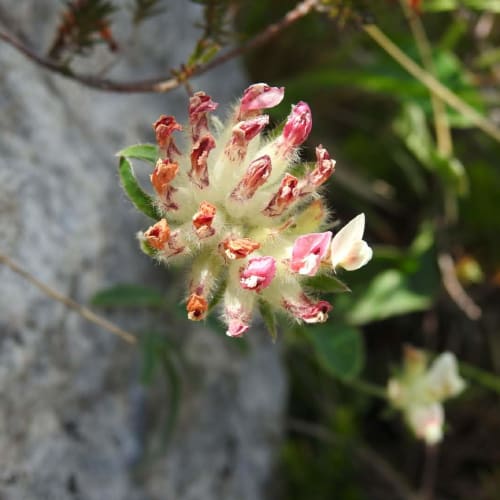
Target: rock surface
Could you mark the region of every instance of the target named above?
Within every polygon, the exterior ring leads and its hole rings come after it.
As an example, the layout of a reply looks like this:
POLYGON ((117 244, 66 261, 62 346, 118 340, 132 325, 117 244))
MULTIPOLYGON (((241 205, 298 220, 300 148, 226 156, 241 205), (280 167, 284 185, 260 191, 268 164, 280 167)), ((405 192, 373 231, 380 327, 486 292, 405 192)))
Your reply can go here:
MULTIPOLYGON (((146 444, 159 427, 149 423, 158 421, 169 402, 163 387, 144 388, 139 382, 140 351, 81 319, 2 265, 0 279, 0 500, 136 500, 140 499, 207 500, 264 500, 266 484, 271 478, 274 453, 279 442, 286 389, 286 381, 277 350, 259 331, 254 331, 249 352, 241 352, 228 340, 200 327, 188 332, 172 332, 181 345, 182 397, 181 416, 168 449, 146 460, 146 444)), ((84 303, 98 290, 115 283, 144 283, 167 289, 167 275, 138 251, 134 234, 148 222, 134 212, 118 186, 114 152, 127 144, 152 141, 151 123, 162 112, 185 118, 186 96, 182 88, 168 95, 114 94, 94 91, 40 69, 3 43, 0 55, 0 249, 48 285, 84 303)), ((113 69, 111 75, 139 79, 180 63, 187 55, 198 33, 193 26, 199 15, 199 8, 191 2, 169 2, 167 13, 146 25, 138 46, 113 69)), ((23 27, 41 47, 48 47, 61 3, 0 0, 0 24, 23 27)), ((246 85, 239 63, 231 63, 194 82, 195 88, 207 90, 221 105, 233 100, 246 85)), ((149 313, 123 313, 112 318, 132 331, 155 321, 149 313)), ((124 26, 119 39, 126 39, 125 19, 116 20, 124 26)), ((153 326, 163 331, 164 323, 153 326)))

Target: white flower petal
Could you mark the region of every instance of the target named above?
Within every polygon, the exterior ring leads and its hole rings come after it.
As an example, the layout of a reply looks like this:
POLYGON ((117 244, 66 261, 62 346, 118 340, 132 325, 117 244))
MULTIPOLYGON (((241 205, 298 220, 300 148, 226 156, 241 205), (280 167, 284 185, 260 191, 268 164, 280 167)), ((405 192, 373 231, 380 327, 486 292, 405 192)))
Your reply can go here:
POLYGON ((348 271, 356 270, 364 266, 367 262, 371 260, 373 253, 372 249, 368 245, 363 239, 353 244, 349 253, 343 261, 338 264, 348 271))
POLYGON ((442 405, 438 403, 425 406, 417 405, 409 407, 406 414, 407 421, 410 427, 418 438, 425 440, 428 445, 432 445, 437 443, 442 440, 443 435, 444 413, 442 405))
POLYGON ((339 265, 347 270, 354 270, 359 268, 371 259, 372 251, 370 247, 362 240, 365 226, 365 217, 363 212, 353 219, 336 234, 332 240, 331 247, 331 262, 334 269, 339 265))
POLYGON ((450 397, 457 395, 464 390, 466 383, 460 376, 458 372, 456 357, 452 353, 446 352, 435 359, 428 371, 426 377, 426 383, 428 392, 434 400, 441 401, 450 397))

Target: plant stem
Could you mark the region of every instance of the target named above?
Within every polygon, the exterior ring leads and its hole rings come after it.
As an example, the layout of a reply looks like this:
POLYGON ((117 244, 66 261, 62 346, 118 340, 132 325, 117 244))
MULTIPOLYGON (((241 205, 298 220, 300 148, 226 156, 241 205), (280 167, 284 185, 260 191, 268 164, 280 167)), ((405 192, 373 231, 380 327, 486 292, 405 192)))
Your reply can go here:
POLYGON ((94 75, 74 73, 67 67, 39 54, 21 40, 8 33, 0 31, 0 39, 13 47, 33 62, 46 69, 86 86, 99 90, 126 93, 138 93, 143 92, 166 93, 182 85, 186 80, 204 73, 250 50, 262 45, 313 10, 318 4, 320 0, 302 0, 279 21, 268 26, 254 37, 242 45, 229 50, 206 64, 198 65, 191 68, 184 68, 177 76, 167 79, 163 76, 134 82, 117 81, 98 77, 94 75))
POLYGON ((477 127, 494 139, 500 142, 500 129, 492 122, 483 116, 440 82, 411 59, 375 25, 364 25, 363 28, 366 33, 384 50, 407 71, 420 82, 428 88, 431 92, 439 97, 451 107, 465 116, 477 127))
POLYGON ((118 336, 128 343, 132 344, 136 343, 136 338, 134 335, 95 313, 86 307, 79 304, 72 299, 54 290, 37 279, 31 274, 16 263, 6 255, 0 253, 0 263, 2 263, 34 285, 49 297, 63 304, 74 311, 87 320, 97 325, 118 336))
MULTIPOLYGON (((432 49, 420 17, 414 10, 409 7, 407 0, 400 0, 401 6, 407 19, 414 38, 424 67, 431 75, 436 76, 436 69, 432 57, 432 49)), ((434 125, 436 134, 437 150, 445 157, 449 157, 453 151, 453 145, 447 116, 445 103, 434 92, 430 92, 431 101, 434 118, 434 125)))
POLYGON ((437 466, 438 450, 438 445, 425 445, 425 456, 420 490, 419 493, 419 500, 432 500, 434 496, 437 466))
POLYGON ((351 387, 370 396, 386 400, 387 398, 387 394, 385 388, 364 380, 358 379, 353 379, 351 380, 343 380, 342 382, 351 387))

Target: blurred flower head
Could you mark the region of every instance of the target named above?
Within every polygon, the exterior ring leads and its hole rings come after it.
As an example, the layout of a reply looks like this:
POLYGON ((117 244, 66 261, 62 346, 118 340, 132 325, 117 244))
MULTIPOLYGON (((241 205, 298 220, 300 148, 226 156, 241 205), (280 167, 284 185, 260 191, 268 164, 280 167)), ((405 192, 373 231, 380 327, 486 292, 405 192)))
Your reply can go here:
POLYGON ((455 356, 451 353, 447 352, 441 354, 428 366, 427 358, 424 352, 406 345, 403 370, 399 375, 389 380, 387 389, 388 397, 393 406, 403 412, 405 420, 410 428, 418 438, 423 439, 429 445, 435 444, 443 438, 444 414, 442 402, 461 393, 465 387, 465 382, 459 375, 455 356))
POLYGON ((183 264, 190 268, 186 306, 189 320, 202 320, 210 310, 216 298, 222 296, 223 319, 229 336, 238 337, 248 330, 255 309, 260 303, 307 323, 324 322, 333 306, 306 293, 304 280, 318 274, 332 274, 338 266, 348 270, 357 269, 369 261, 372 253, 363 237, 365 219, 363 213, 334 235, 328 230, 329 217, 318 190, 334 174, 335 162, 320 144, 316 149, 315 165, 297 168, 298 150, 311 132, 312 116, 309 106, 304 101, 294 105, 280 133, 266 136, 263 132, 270 119, 263 111, 280 103, 284 95, 284 89, 260 83, 248 87, 225 123, 210 115, 218 106, 205 92, 197 92, 189 100, 189 123, 184 128, 171 116, 161 116, 153 125, 159 152, 155 168, 150 177, 155 194, 155 205, 162 219, 140 234, 141 246, 162 263, 183 264), (177 147, 177 133, 184 131, 184 148, 177 147))

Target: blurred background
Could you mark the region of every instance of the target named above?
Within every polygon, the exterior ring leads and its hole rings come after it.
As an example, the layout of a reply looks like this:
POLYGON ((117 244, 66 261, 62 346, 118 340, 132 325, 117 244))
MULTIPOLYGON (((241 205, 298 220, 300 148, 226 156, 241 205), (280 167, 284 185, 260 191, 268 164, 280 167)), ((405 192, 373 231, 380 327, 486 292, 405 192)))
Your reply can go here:
MULTIPOLYGON (((0 250, 38 279, 138 335, 138 346, 129 346, 50 299, 5 266, 0 267, 0 498, 10 500, 69 499, 212 499, 355 500, 360 499, 500 499, 500 404, 500 263, 499 172, 500 106, 500 0, 402 0, 301 2, 316 7, 248 51, 246 43, 296 8, 298 1, 85 0, 0 2, 0 250), (301 153, 305 161, 314 161, 314 147, 321 142, 337 161, 336 172, 323 190, 335 219, 343 224, 362 211, 367 215, 366 239, 375 250, 371 264, 345 277, 351 292, 326 294, 335 307, 327 324, 306 327, 281 322, 275 344, 259 321, 243 340, 228 339, 215 316, 203 324, 189 324, 182 309, 184 273, 160 268, 140 252, 134 234, 146 225, 119 189, 115 152, 129 144, 154 141, 151 124, 162 112, 185 120, 188 91, 204 90, 223 106, 233 103, 251 81, 286 87, 285 100, 269 114, 278 126, 296 101, 307 101, 313 113, 313 130, 301 153), (416 439, 384 398, 387 380, 401 364, 404 344, 419 346, 433 356, 446 350, 455 353, 468 389, 446 405, 445 438, 431 453, 416 439), (155 76, 183 78, 238 46, 240 53, 167 93, 104 90, 95 81, 135 82, 155 76), (411 75, 411 60, 425 72, 411 75)), ((146 180, 150 170, 137 166, 138 177, 146 180)))

